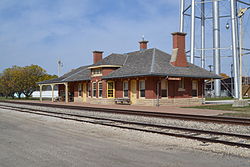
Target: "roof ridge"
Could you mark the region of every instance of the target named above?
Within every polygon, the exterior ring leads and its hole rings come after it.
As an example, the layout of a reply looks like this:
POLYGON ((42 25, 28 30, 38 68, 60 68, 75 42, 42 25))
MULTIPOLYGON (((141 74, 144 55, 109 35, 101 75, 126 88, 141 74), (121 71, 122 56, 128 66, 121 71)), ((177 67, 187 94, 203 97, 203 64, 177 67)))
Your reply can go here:
POLYGON ((155 48, 153 48, 152 61, 151 62, 150 73, 153 73, 154 69, 153 71, 154 68, 155 60, 155 48))
POLYGON ((127 56, 126 57, 124 61, 123 66, 126 64, 128 58, 128 54, 127 53, 123 54, 127 56))
POLYGON ((131 54, 134 53, 132 54, 136 53, 147 52, 147 51, 155 49, 156 48, 147 48, 149 49, 142 50, 138 50, 125 53, 126 54, 131 54))

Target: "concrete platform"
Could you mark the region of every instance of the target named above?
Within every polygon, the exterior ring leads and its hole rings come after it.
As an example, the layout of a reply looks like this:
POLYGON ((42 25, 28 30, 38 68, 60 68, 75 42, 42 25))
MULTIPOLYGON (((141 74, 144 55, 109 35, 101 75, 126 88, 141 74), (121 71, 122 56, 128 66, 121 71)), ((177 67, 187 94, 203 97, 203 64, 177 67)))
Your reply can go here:
MULTIPOLYGON (((42 101, 44 102, 37 101, 33 100, 35 101, 23 101, 21 102, 39 103, 48 104, 63 105, 76 106, 93 107, 106 108, 117 109, 121 109, 132 110, 137 111, 135 110, 154 112, 167 113, 184 114, 197 115, 214 116, 219 115, 225 113, 235 113, 234 111, 230 111, 214 110, 204 109, 184 108, 180 108, 185 106, 161 106, 158 107, 154 106, 144 106, 124 105, 118 105, 120 104, 114 105, 102 105, 83 103, 70 102, 68 103, 62 102, 58 102, 42 101)), ((22 100, 18 100, 19 102, 22 100)))

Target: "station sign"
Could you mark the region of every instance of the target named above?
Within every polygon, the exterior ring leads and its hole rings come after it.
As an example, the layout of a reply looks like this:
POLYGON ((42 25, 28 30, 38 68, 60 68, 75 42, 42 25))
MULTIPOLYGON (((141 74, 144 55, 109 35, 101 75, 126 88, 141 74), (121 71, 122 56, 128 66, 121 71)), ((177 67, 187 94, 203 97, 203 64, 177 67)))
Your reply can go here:
POLYGON ((175 77, 168 77, 168 80, 171 80, 178 81, 182 79, 178 77, 179 78, 175 77))

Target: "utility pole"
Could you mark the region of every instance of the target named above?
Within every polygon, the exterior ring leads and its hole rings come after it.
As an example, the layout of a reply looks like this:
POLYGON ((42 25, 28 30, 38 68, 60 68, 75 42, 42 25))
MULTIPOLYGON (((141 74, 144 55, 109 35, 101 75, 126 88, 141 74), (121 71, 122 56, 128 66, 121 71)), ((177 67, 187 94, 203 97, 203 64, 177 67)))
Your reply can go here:
POLYGON ((243 42, 243 31, 244 33, 243 24, 243 17, 245 13, 249 8, 250 10, 250 7, 246 8, 241 8, 239 11, 237 16, 238 16, 240 24, 239 22, 239 26, 240 31, 239 48, 239 79, 238 77, 239 83, 239 96, 238 100, 235 101, 233 105, 235 107, 240 107, 249 106, 248 101, 244 101, 242 95, 242 60, 243 52, 242 54, 243 42))
POLYGON ((61 69, 63 66, 63 64, 61 60, 59 59, 57 63, 58 65, 58 77, 60 77, 61 73, 61 69))

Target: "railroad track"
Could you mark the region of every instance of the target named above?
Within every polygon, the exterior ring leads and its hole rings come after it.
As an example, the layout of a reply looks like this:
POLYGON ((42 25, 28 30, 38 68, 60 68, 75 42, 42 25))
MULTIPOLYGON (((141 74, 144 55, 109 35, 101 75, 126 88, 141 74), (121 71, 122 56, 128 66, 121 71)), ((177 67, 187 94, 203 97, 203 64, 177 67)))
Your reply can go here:
POLYGON ((119 128, 155 133, 165 135, 178 137, 192 139, 202 141, 202 142, 219 143, 227 145, 242 147, 246 148, 250 148, 250 135, 237 134, 233 133, 222 132, 202 130, 187 128, 171 126, 152 124, 141 122, 126 121, 118 119, 105 118, 94 116, 88 116, 58 112, 41 110, 39 109, 33 109, 29 108, 21 107, 8 106, 0 105, 0 108, 10 110, 21 112, 34 114, 46 116, 59 118, 63 119, 89 123, 119 128))
POLYGON ((134 110, 114 109, 106 108, 88 107, 82 106, 59 105, 55 104, 33 103, 27 102, 7 101, 0 101, 0 102, 7 103, 21 104, 28 105, 39 106, 68 109, 79 110, 91 111, 96 112, 101 112, 119 114, 133 115, 149 117, 158 117, 162 118, 175 119, 193 121, 212 122, 216 123, 233 124, 239 125, 250 126, 250 119, 243 118, 215 116, 192 115, 186 114, 163 113, 155 112, 154 112, 134 110))

